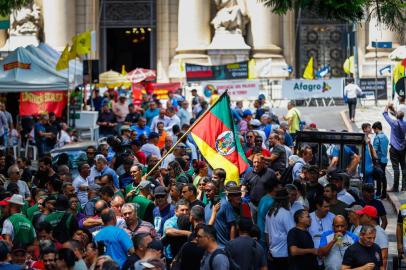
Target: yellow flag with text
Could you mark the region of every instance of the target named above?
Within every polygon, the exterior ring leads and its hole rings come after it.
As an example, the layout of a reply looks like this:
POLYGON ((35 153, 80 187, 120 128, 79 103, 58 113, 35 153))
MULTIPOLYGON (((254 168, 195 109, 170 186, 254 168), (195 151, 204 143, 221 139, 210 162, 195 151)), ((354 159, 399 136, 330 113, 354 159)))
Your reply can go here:
POLYGON ((66 46, 61 55, 56 65, 56 70, 59 71, 68 68, 69 64, 69 45, 66 45, 66 46))
POLYGON ((313 61, 313 57, 311 57, 308 62, 303 74, 303 78, 306 79, 310 80, 314 79, 314 74, 313 61))

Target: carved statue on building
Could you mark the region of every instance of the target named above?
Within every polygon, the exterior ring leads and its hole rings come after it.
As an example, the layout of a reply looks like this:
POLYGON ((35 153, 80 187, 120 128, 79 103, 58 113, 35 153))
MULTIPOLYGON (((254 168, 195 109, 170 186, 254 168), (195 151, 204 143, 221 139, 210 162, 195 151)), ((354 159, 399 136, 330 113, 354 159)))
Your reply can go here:
POLYGON ((223 32, 227 32, 245 35, 245 27, 248 22, 247 10, 245 0, 214 0, 217 9, 217 13, 215 17, 211 22, 214 27, 216 32, 220 31, 223 32))
POLYGON ((18 10, 13 11, 10 17, 10 24, 11 22, 10 33, 12 35, 36 35, 41 27, 40 18, 41 20, 40 13, 40 8, 37 4, 33 3, 34 4, 29 5, 18 10))

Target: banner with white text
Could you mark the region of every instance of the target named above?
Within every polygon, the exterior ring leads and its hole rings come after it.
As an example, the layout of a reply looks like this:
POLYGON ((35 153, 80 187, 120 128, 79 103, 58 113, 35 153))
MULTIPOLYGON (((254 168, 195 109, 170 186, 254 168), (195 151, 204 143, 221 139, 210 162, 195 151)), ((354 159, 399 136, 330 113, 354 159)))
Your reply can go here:
POLYGON ((218 90, 219 94, 221 94, 227 89, 231 100, 235 101, 240 100, 252 100, 257 98, 260 93, 260 84, 258 80, 231 80, 227 81, 201 81, 201 85, 203 92, 206 97, 210 97, 213 91, 214 90, 218 90))
POLYGON ((282 82, 282 97, 286 99, 297 100, 301 100, 311 98, 343 98, 343 90, 344 82, 343 78, 337 78, 335 79, 306 80, 300 79, 286 80, 282 82))

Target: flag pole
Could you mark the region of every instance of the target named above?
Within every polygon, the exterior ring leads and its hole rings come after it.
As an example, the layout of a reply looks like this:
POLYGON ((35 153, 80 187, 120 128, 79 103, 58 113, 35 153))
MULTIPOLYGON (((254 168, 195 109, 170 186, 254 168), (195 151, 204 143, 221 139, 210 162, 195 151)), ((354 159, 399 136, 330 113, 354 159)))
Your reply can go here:
POLYGON ((168 151, 158 162, 159 163, 155 164, 153 168, 145 175, 145 179, 154 171, 157 169, 157 168, 163 161, 175 148, 191 131, 196 125, 200 123, 202 119, 206 116, 219 101, 223 96, 227 94, 228 90, 227 88, 219 97, 214 104, 201 115, 189 128, 177 141, 168 151))

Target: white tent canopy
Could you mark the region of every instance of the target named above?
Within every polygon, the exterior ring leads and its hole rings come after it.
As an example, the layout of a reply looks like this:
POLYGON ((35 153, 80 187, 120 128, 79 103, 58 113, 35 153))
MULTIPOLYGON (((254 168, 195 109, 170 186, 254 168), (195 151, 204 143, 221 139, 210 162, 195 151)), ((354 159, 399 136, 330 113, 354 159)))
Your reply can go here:
POLYGON ((51 90, 68 90, 68 81, 66 72, 59 72, 55 70, 55 65, 49 62, 44 62, 45 60, 41 59, 32 53, 28 49, 21 47, 8 55, 4 60, 0 62, 0 92, 40 91, 51 90))
MULTIPOLYGON (((35 56, 55 69, 56 64, 58 61, 61 54, 56 51, 52 52, 52 48, 45 44, 41 43, 40 45, 43 44, 42 48, 39 46, 37 47, 30 45, 25 48, 35 56), (47 48, 46 50, 42 49, 46 46, 47 48)), ((69 82, 74 85, 77 85, 83 82, 83 66, 80 61, 74 60, 69 61, 69 70, 67 69, 56 71, 61 74, 66 78, 69 76, 69 82)))

